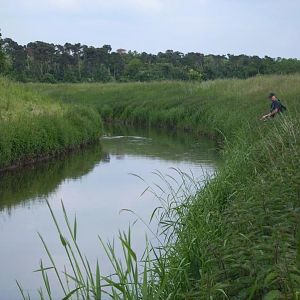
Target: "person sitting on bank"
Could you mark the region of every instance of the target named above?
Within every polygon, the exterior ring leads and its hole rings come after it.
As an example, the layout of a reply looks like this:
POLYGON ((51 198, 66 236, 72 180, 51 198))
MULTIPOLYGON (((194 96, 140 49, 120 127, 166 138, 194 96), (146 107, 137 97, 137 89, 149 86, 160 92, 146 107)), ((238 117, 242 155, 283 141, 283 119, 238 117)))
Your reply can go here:
POLYGON ((270 111, 268 114, 262 116, 261 120, 264 120, 275 117, 275 115, 282 112, 282 105, 279 100, 274 93, 270 93, 268 97, 272 102, 271 104, 270 111))

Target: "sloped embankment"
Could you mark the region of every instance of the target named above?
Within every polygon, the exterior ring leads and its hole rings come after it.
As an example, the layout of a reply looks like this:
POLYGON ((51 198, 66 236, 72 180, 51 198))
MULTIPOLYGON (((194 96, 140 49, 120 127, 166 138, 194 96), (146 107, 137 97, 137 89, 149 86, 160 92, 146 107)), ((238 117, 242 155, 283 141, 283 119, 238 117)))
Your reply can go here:
POLYGON ((36 93, 33 88, 29 89, 22 84, 15 83, 0 77, 0 165, 0 169, 10 168, 46 158, 57 154, 66 152, 85 144, 95 141, 100 136, 102 129, 102 124, 99 114, 92 109, 80 105, 68 106, 62 103, 36 93))

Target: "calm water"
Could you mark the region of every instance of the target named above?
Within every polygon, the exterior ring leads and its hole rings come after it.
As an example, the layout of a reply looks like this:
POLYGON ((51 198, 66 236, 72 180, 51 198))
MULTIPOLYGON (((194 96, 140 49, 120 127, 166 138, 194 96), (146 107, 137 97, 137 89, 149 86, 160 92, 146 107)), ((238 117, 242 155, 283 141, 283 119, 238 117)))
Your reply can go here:
MULTIPOLYGON (((99 144, 66 157, 29 167, 24 170, 12 172, 0 175, 0 299, 7 300, 21 299, 15 282, 16 278, 30 294, 32 299, 38 299, 36 289, 42 285, 39 274, 32 272, 38 268, 41 257, 47 267, 48 261, 41 242, 38 237, 38 231, 43 236, 61 271, 65 262, 64 252, 61 246, 45 200, 48 199, 58 219, 62 221, 61 199, 71 218, 78 217, 78 239, 82 249, 93 264, 98 257, 103 274, 108 274, 111 270, 98 241, 97 234, 106 241, 111 240, 118 235, 118 230, 126 230, 136 219, 136 215, 120 211, 124 209, 130 209, 136 212, 143 220, 148 221, 153 210, 159 203, 149 192, 140 196, 150 183, 151 187, 156 183, 163 185, 155 173, 160 172, 179 180, 178 173, 171 168, 177 168, 192 175, 201 181, 208 175, 212 175, 219 161, 214 142, 201 138, 196 138, 185 133, 179 134, 149 130, 134 130, 126 128, 107 129, 107 136, 101 139, 99 144), (145 182, 131 174, 136 174, 143 178, 145 182)), ((143 252, 146 233, 153 242, 153 238, 141 221, 133 224, 133 244, 138 254, 143 252)), ((54 299, 58 299, 61 293, 57 284, 53 280, 54 299)))

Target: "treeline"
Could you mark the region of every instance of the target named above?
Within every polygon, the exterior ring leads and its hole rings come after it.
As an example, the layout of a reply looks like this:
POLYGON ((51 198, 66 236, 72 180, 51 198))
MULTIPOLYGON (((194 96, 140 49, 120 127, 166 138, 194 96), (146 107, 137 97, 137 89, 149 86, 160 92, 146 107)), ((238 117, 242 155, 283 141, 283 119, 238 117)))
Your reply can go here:
POLYGON ((219 78, 246 78, 261 74, 287 74, 300 72, 300 60, 294 59, 277 58, 240 55, 205 55, 201 53, 191 52, 184 54, 177 51, 169 50, 156 54, 141 53, 119 49, 113 52, 110 45, 105 45, 99 48, 78 43, 74 44, 68 43, 64 45, 58 45, 47 43, 41 41, 31 42, 26 45, 21 45, 9 38, 0 39, 1 47, 0 54, 0 73, 7 75, 12 78, 24 82, 28 81, 47 82, 53 83, 60 82, 103 82, 116 81, 120 82, 137 81, 168 80, 211 80, 219 78))

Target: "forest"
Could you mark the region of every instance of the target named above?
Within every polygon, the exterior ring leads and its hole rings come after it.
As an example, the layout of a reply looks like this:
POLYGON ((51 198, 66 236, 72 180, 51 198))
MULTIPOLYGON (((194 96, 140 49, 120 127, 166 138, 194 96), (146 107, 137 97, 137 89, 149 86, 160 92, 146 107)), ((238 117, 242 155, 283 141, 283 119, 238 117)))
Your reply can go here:
POLYGON ((180 80, 186 81, 190 80, 197 81, 231 78, 238 78, 243 79, 262 74, 290 74, 300 72, 300 60, 293 58, 273 58, 266 56, 262 58, 258 56, 236 55, 229 54, 225 55, 208 55, 198 52, 190 52, 185 54, 174 50, 168 50, 154 54, 144 52, 140 53, 122 48, 112 51, 111 45, 104 45, 100 47, 89 46, 78 43, 73 44, 68 42, 63 45, 48 43, 40 41, 31 42, 26 45, 21 45, 10 38, 2 38, 0 32, 0 74, 7 76, 12 79, 24 82, 46 82, 50 83, 67 82, 122 82, 143 81, 180 80))

